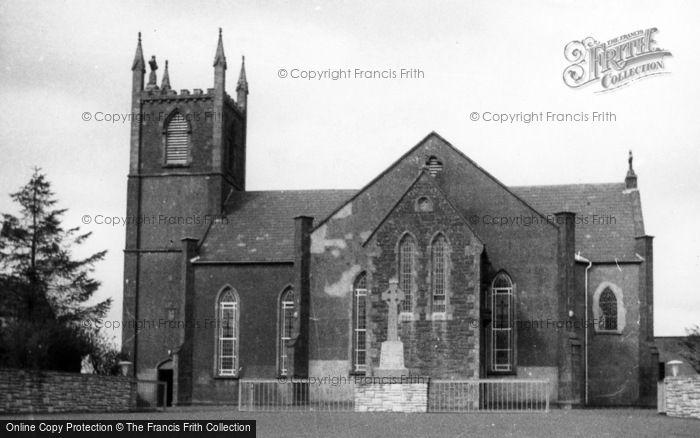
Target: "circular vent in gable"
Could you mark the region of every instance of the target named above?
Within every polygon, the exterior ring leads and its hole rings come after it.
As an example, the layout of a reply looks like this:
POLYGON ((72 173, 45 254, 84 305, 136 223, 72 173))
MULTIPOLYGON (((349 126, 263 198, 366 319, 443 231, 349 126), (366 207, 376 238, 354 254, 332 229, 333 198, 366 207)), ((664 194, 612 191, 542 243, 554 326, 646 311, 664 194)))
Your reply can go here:
POLYGON ((427 197, 424 196, 417 199, 415 205, 415 210, 418 212, 432 212, 433 210, 433 205, 431 200, 427 197))

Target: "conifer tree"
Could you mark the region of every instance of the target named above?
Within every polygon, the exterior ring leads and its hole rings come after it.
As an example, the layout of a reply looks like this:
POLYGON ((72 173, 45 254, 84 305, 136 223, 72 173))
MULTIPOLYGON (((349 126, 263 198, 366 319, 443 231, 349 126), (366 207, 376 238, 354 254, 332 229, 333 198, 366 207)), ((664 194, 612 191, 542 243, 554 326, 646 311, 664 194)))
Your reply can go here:
POLYGON ((5 325, 0 336, 0 366, 80 371, 81 357, 91 352, 94 332, 86 321, 104 317, 111 304, 111 299, 89 304, 100 283, 92 277, 94 264, 104 258, 106 251, 101 251, 81 259, 75 259, 70 250, 84 243, 91 233, 80 233, 79 227, 64 229, 60 220, 66 210, 56 208, 56 200, 45 175, 37 167, 28 183, 10 197, 19 207, 18 217, 8 213, 2 214, 3 222, 0 232, 0 309, 4 315, 5 325))

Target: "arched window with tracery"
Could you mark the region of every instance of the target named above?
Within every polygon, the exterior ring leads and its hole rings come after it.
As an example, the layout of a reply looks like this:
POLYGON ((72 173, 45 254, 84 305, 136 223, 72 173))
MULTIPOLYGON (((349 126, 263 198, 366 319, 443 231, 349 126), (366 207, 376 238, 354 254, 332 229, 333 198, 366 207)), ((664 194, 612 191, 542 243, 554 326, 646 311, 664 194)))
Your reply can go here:
POLYGON ((359 274, 354 283, 353 292, 353 328, 352 332, 353 340, 353 351, 352 355, 353 367, 353 372, 361 374, 366 372, 367 362, 366 330, 367 310, 367 300, 368 290, 366 273, 363 272, 359 274))
POLYGON ((511 278, 506 272, 499 272, 493 280, 490 290, 489 305, 492 317, 490 335, 490 371, 495 372, 512 372, 514 368, 514 353, 515 349, 514 340, 514 321, 515 317, 514 300, 514 286, 511 278))
POLYGON ((432 310, 433 314, 444 314, 446 311, 447 298, 446 293, 448 277, 448 244, 444 235, 438 234, 434 239, 431 245, 431 266, 432 310))
POLYGON ((404 293, 404 300, 401 304, 401 320, 412 319, 413 309, 413 305, 415 290, 415 268, 416 246, 415 241, 411 235, 405 234, 401 240, 399 246, 399 287, 404 293))
POLYGON ((230 287, 226 287, 219 295, 217 303, 217 373, 221 376, 237 376, 239 367, 239 315, 240 307, 237 293, 230 287))
POLYGON ((279 345, 278 357, 279 375, 287 377, 289 364, 288 351, 289 342, 292 338, 294 325, 295 303, 295 297, 293 288, 289 287, 283 291, 280 297, 279 308, 279 338, 278 347, 279 345))
POLYGON ((593 326, 596 333, 603 334, 619 334, 623 333, 626 323, 626 310, 624 304, 624 297, 622 289, 615 284, 609 281, 603 281, 597 287, 593 295, 593 301, 591 305, 594 319, 596 322, 593 326))
POLYGON ((600 314, 601 318, 600 325, 603 330, 617 330, 618 326, 617 321, 618 317, 617 316, 618 311, 617 306, 617 299, 611 288, 607 288, 600 294, 599 301, 600 314))

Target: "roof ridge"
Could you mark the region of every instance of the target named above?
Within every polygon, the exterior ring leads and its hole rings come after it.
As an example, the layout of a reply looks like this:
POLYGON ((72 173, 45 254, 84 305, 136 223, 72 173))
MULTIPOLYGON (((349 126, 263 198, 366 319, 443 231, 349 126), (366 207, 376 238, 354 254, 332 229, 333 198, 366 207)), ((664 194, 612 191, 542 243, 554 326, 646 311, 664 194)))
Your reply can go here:
POLYGON ((332 217, 349 203, 354 201, 360 194, 364 192, 386 175, 412 153, 424 144, 430 137, 434 136, 444 141, 448 144, 441 136, 434 131, 432 131, 417 143, 376 176, 360 189, 350 198, 346 200, 341 205, 320 221, 313 227, 312 231, 314 231, 322 226, 332 217))
POLYGON ((575 183, 553 184, 546 184, 524 185, 519 185, 507 186, 512 189, 537 187, 540 188, 549 187, 553 188, 558 187, 587 186, 609 186, 616 185, 625 186, 625 182, 606 182, 602 183, 575 183))
POLYGON ((274 193, 305 192, 309 193, 314 192, 351 192, 359 190, 357 189, 272 189, 268 190, 252 190, 240 191, 234 192, 238 194, 257 193, 274 193))
MULTIPOLYGON (((383 171, 355 193, 352 197, 348 199, 326 217, 313 227, 313 231, 321 227, 332 217, 349 203, 354 201, 357 197, 368 189, 386 175, 403 161, 406 157, 410 156, 413 152, 425 144, 432 137, 436 138, 473 166, 515 198, 534 213, 545 219, 547 217, 527 201, 512 191, 510 187, 506 185, 497 178, 487 171, 449 141, 433 130, 416 144, 403 154, 383 171)), ((555 228, 559 227, 555 224, 547 222, 555 228)))

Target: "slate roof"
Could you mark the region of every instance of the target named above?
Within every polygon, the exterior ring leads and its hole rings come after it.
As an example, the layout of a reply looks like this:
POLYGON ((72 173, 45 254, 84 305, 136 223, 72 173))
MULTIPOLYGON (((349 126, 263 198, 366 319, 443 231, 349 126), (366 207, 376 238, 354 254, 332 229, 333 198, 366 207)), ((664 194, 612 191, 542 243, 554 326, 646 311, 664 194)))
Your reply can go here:
MULTIPOLYGON (((303 191, 262 191, 233 193, 226 206, 226 219, 213 225, 206 234, 200 250, 200 261, 274 262, 293 260, 294 217, 301 215, 313 216, 316 223, 324 219, 357 192, 356 190, 307 190, 303 191)), ((603 184, 587 184, 509 187, 510 190, 542 214, 549 215, 562 211, 575 212, 579 221, 576 225, 576 251, 580 251, 583 256, 595 262, 637 262, 634 237, 644 234, 640 205, 635 200, 636 193, 626 190, 624 182, 603 184)))
POLYGON ((318 221, 328 216, 331 212, 354 194, 357 190, 312 190, 292 191, 263 191, 235 192, 227 201, 225 208, 226 218, 212 225, 204 237, 199 253, 201 261, 275 262, 284 261, 293 261, 294 237, 294 217, 302 215, 314 217, 318 221))
POLYGON ((586 184, 509 187, 514 193, 537 210, 546 215, 564 211, 577 213, 576 234, 576 251, 580 251, 582 256, 595 262, 639 261, 635 249, 635 237, 645 234, 638 192, 627 190, 624 183, 608 183, 604 184, 586 184))
MULTIPOLYGON (((226 221, 212 225, 203 237, 199 253, 201 261, 274 262, 293 260, 294 216, 304 215, 314 217, 314 228, 324 223, 328 217, 356 196, 367 192, 363 215, 368 215, 368 223, 378 224, 403 194, 406 186, 414 180, 425 159, 421 153, 431 151, 419 149, 433 144, 446 146, 444 153, 454 152, 453 178, 469 179, 472 175, 461 173, 460 157, 488 178, 504 189, 496 203, 509 199, 514 202, 525 202, 534 212, 548 216, 565 210, 577 213, 576 236, 576 250, 584 257, 594 262, 639 262, 636 252, 635 237, 645 235, 638 190, 627 190, 624 183, 586 184, 507 187, 474 163, 465 155, 436 133, 431 133, 361 190, 262 191, 234 193, 225 205, 226 221)), ((451 194, 444 192, 466 216, 471 208, 479 209, 494 203, 489 193, 477 198, 461 199, 458 184, 451 194)), ((444 166, 447 175, 451 161, 447 161, 444 166)))

